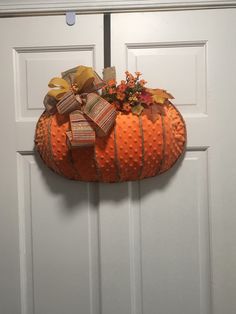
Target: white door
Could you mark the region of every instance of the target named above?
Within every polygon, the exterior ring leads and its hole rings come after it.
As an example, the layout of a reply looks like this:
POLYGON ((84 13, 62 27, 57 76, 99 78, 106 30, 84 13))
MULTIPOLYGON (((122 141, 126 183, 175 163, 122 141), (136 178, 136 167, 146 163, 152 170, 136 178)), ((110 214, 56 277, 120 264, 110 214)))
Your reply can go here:
POLYGON ((235 10, 214 10, 209 11, 194 11, 112 15, 112 62, 117 68, 119 79, 127 68, 131 71, 140 70, 150 86, 166 88, 177 97, 175 102, 186 119, 188 134, 187 154, 173 169, 159 177, 148 179, 140 182, 111 184, 88 184, 66 180, 48 170, 34 153, 33 142, 35 123, 42 110, 42 99, 47 90, 46 81, 64 70, 78 64, 94 66, 101 74, 103 63, 103 15, 78 16, 76 26, 68 27, 63 16, 15 18, 1 20, 1 61, 2 111, 0 129, 2 136, 1 158, 0 235, 0 314, 168 314, 235 314, 236 308, 235 294, 236 288, 235 267, 236 263, 235 236, 235 200, 236 169, 234 165, 235 97, 233 93, 235 86, 234 80, 236 47, 232 31, 236 27, 235 10))
POLYGON ((52 77, 60 75, 62 71, 81 64, 95 67, 98 72, 103 71, 103 15, 77 16, 76 24, 71 27, 66 24, 65 16, 29 17, 0 19, 1 53, 1 106, 2 110, 1 121, 2 146, 1 150, 0 243, 0 314, 75 314, 99 313, 98 259, 97 216, 96 204, 97 195, 92 185, 66 180, 53 174, 34 154, 34 134, 35 124, 43 109, 42 100, 48 89, 47 84, 52 77))
MULTIPOLYGON (((236 98, 235 94, 236 84, 236 42, 234 34, 236 27, 236 10, 205 10, 196 11, 124 14, 112 14, 112 62, 117 68, 120 79, 127 68, 130 72, 141 71, 150 86, 164 88, 170 91, 176 98, 174 102, 182 113, 186 121, 188 134, 187 149, 183 162, 162 176, 129 185, 131 194, 127 197, 130 208, 130 233, 129 244, 131 288, 133 313, 146 314, 236 314, 236 247, 235 243, 236 233, 236 193, 235 138, 236 98), (138 194, 133 202, 132 194, 138 194)), ((105 284, 107 293, 114 294, 111 281, 105 284)), ((116 235, 128 219, 128 215, 115 230, 116 235)), ((119 313, 113 310, 114 303, 111 302, 109 310, 104 313, 119 313)), ((115 213, 107 210, 111 217, 115 213)), ((120 312, 129 313, 127 309, 120 312)))

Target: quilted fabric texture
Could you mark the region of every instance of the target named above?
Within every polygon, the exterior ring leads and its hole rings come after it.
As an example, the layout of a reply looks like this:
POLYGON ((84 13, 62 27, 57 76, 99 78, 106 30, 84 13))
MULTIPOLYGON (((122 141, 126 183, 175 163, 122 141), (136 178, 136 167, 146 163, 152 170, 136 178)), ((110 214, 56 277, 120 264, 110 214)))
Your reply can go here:
POLYGON ((146 114, 138 116, 131 113, 127 114, 120 112, 118 113, 114 127, 109 134, 104 137, 96 137, 96 141, 95 146, 70 149, 67 144, 66 133, 69 129, 69 116, 57 114, 49 115, 46 111, 42 114, 37 124, 35 138, 36 147, 41 157, 48 167, 57 173, 70 179, 84 181, 117 182, 124 181, 137 180, 161 174, 169 169, 177 160, 184 150, 186 139, 186 128, 182 117, 178 111, 169 101, 163 107, 163 114, 159 115, 155 122, 151 121, 146 114))

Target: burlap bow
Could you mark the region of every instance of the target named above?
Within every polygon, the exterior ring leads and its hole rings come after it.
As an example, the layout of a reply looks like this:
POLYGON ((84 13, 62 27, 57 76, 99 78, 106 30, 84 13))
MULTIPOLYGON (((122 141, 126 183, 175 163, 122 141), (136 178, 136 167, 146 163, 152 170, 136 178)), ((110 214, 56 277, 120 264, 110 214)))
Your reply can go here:
POLYGON ((105 83, 91 67, 80 66, 62 73, 62 78, 58 78, 58 77, 51 79, 48 85, 51 89, 46 96, 44 102, 46 109, 49 113, 53 113, 57 111, 60 114, 69 114, 70 124, 71 130, 66 133, 70 144, 72 147, 76 147, 94 145, 96 136, 103 136, 107 134, 115 122, 116 114, 115 108, 108 102, 100 96, 97 92, 105 83))

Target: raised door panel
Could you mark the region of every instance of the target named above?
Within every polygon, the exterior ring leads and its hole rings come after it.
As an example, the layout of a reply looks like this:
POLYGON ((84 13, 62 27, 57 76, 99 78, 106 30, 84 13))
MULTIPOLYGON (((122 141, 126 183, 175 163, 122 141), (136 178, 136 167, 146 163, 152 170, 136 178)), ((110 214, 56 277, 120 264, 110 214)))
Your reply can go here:
POLYGON ((78 64, 90 66, 95 66, 94 62, 95 52, 95 44, 85 45, 72 45, 74 44, 68 46, 64 45, 56 47, 50 45, 37 47, 18 47, 14 49, 14 65, 15 87, 16 111, 17 119, 20 120, 36 118, 41 114, 44 106, 42 101, 48 90, 47 82, 49 82, 51 78, 59 75, 64 70, 72 68, 78 65, 78 64))
POLYGON ((187 152, 181 166, 178 170, 173 169, 158 180, 156 178, 150 179, 150 183, 146 184, 142 182, 140 189, 140 212, 141 254, 143 297, 143 313, 155 314, 157 308, 162 314, 173 313, 210 313, 210 288, 209 241, 209 232, 207 182, 207 152, 200 152, 187 152))
POLYGON ((80 311, 84 313, 98 313, 99 305, 99 279, 98 232, 97 188, 89 184, 65 180, 47 169, 42 161, 29 154, 25 155, 17 154, 18 168, 19 216, 20 262, 21 266, 21 296, 22 314, 41 313, 59 313, 64 314, 65 312, 76 313, 80 311))
POLYGON ((203 41, 183 42, 176 41, 178 42, 149 43, 127 44, 127 62, 130 71, 134 72, 139 69, 147 81, 149 86, 153 88, 157 87, 166 89, 172 92, 175 98, 174 102, 177 107, 181 108, 181 112, 185 114, 202 113, 206 113, 206 77, 207 73, 206 64, 207 42, 203 41))

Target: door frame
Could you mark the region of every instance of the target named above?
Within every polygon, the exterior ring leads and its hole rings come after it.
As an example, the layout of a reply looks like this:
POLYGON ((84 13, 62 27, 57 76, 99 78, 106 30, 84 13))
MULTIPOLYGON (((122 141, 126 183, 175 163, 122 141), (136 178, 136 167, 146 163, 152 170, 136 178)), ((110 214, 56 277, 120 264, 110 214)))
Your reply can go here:
POLYGON ((179 0, 164 0, 160 1, 154 0, 142 0, 138 1, 134 0, 99 0, 93 1, 89 0, 79 1, 75 4, 75 1, 68 1, 65 6, 65 0, 42 0, 38 3, 33 0, 19 0, 14 3, 8 0, 2 0, 0 4, 0 17, 24 16, 33 15, 46 15, 51 14, 58 15, 62 15, 69 11, 73 11, 79 14, 94 13, 107 13, 124 12, 165 11, 188 10, 217 9, 236 8, 236 0, 230 0, 187 0, 183 1, 179 0))

